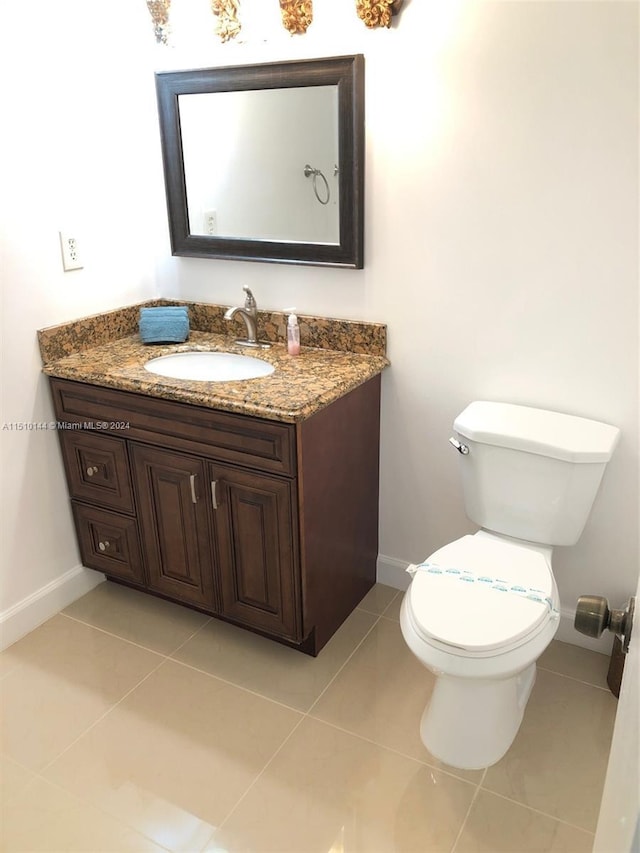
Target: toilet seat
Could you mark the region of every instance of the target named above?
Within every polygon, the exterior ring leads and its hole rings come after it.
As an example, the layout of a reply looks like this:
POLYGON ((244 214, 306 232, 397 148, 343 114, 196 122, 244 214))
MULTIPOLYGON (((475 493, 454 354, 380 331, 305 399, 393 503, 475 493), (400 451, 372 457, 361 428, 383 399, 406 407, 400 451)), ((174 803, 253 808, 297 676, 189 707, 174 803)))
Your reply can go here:
POLYGON ((550 619, 557 606, 555 586, 547 554, 538 547, 503 539, 483 531, 477 534, 465 536, 439 549, 424 562, 428 565, 415 573, 408 594, 414 627, 424 640, 449 649, 455 654, 484 655, 503 652, 525 641, 529 635, 538 633, 550 619))

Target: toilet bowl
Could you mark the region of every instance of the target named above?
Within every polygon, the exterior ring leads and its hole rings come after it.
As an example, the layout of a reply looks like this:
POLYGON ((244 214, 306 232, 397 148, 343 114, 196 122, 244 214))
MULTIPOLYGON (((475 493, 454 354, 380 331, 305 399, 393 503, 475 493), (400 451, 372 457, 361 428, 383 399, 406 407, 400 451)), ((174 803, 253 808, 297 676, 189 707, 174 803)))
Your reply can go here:
POLYGON ((620 437, 617 427, 579 417, 507 403, 475 401, 456 418, 451 443, 459 451, 466 515, 481 528, 476 534, 464 536, 439 549, 420 565, 408 567, 413 579, 402 601, 400 626, 406 643, 423 665, 435 675, 435 684, 420 724, 420 735, 429 752, 444 763, 463 769, 478 769, 497 763, 509 749, 519 729, 535 679, 537 659, 552 640, 558 628, 560 603, 551 565, 552 547, 575 544, 582 533, 608 462, 620 437))
POLYGON ((477 770, 495 763, 507 752, 519 728, 535 678, 535 662, 554 637, 559 623, 559 596, 551 568, 551 550, 531 543, 518 542, 484 530, 449 543, 413 569, 413 580, 403 599, 400 622, 402 633, 411 651, 437 678, 420 726, 421 739, 431 754, 452 767, 477 770))

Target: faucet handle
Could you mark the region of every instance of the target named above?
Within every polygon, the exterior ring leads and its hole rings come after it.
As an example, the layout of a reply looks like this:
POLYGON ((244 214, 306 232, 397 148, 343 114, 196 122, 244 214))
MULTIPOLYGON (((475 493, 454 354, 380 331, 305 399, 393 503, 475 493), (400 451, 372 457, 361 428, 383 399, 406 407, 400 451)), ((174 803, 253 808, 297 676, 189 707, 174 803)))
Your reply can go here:
POLYGON ((243 289, 246 295, 245 302, 245 309, 252 310, 257 308, 257 304, 252 292, 248 286, 244 285, 243 289))

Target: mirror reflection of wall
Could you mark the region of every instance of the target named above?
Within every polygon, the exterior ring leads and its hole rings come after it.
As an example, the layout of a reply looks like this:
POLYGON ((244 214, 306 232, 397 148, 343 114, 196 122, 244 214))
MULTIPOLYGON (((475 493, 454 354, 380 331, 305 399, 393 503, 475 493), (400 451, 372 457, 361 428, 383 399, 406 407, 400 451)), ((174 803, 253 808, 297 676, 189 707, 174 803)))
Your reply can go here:
POLYGON ((357 55, 218 68, 155 72, 171 249, 176 256, 296 263, 362 269, 364 261, 364 182, 365 158, 364 107, 364 56, 357 55))
POLYGON ((335 167, 339 165, 338 140, 338 94, 336 86, 308 87, 179 95, 179 106, 190 234, 291 242, 309 242, 336 245, 340 242, 338 181, 335 167), (329 195, 328 204, 320 203, 313 187, 313 177, 305 177, 304 169, 307 164, 322 171, 328 185, 328 192, 321 177, 317 183, 322 201, 329 195))

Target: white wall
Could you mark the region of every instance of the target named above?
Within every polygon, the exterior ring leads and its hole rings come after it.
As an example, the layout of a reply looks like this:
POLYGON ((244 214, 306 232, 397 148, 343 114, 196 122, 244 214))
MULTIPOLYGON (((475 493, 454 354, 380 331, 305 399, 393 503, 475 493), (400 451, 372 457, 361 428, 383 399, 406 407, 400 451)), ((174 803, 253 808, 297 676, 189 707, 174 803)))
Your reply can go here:
MULTIPOLYGON (((242 284, 251 284, 260 306, 387 322, 392 366, 384 376, 380 547, 382 568, 418 559, 471 528, 464 516, 454 453, 447 444, 453 417, 473 398, 512 400, 601 419, 622 427, 623 435, 580 544, 557 552, 553 563, 564 607, 571 610, 579 593, 605 593, 617 606, 634 590, 638 567, 638 4, 634 2, 519 2, 515 0, 452 0, 428 3, 408 0, 394 29, 368 32, 344 0, 315 2, 315 20, 305 37, 291 37, 279 27, 245 28, 243 44, 218 45, 201 24, 208 15, 206 2, 176 0, 175 48, 146 50, 146 25, 134 3, 112 3, 114 26, 90 18, 86 3, 67 1, 49 5, 50 25, 19 62, 32 73, 12 74, 17 129, 25 119, 24 104, 34 101, 51 132, 31 149, 29 164, 17 166, 19 182, 8 208, 21 213, 8 232, 13 261, 7 277, 10 368, 3 420, 31 417, 46 411, 43 383, 38 381, 33 332, 36 327, 157 293, 238 305, 242 284), (356 53, 365 53, 367 100, 366 228, 364 271, 170 258, 164 215, 150 68, 178 68, 356 53), (60 272, 56 240, 63 212, 56 158, 67 159, 68 149, 98 150, 84 163, 82 187, 100 186, 100 205, 89 188, 68 210, 86 224, 94 253, 77 286, 60 272), (68 82, 76 68, 92 95, 90 123, 58 124, 59 77, 68 82), (139 231, 126 266, 111 251, 121 221, 139 231), (123 175, 107 155, 112 148, 130 154, 131 172, 123 175), (61 17, 78 28, 82 41, 61 34, 61 17), (98 227, 84 211, 105 213, 98 227)), ((15 437, 5 492, 21 503, 8 509, 15 531, 9 553, 13 599, 74 563, 75 558, 54 437, 15 437), (18 544, 38 529, 38 541, 18 544), (29 467, 35 452, 39 473, 29 467)), ((28 15, 26 4, 12 0, 11 16, 28 15)), ((248 15, 256 0, 243 0, 248 15)))
MULTIPOLYGON (((165 242, 164 192, 158 180, 158 154, 153 79, 148 69, 154 46, 145 41, 148 23, 146 5, 120 0, 99 8, 82 0, 13 2, 2 3, 2 42, 0 66, 3 88, 0 150, 0 274, 2 281, 2 424, 44 423, 52 418, 48 386, 41 371, 36 329, 156 295, 155 248, 165 242), (58 231, 69 228, 78 238, 85 269, 63 273, 58 231)), ((2 474, 0 624, 5 642, 30 626, 22 604, 40 620, 99 578, 96 573, 78 569, 80 560, 75 544, 57 437, 52 430, 24 431, 1 430, 2 474)))

